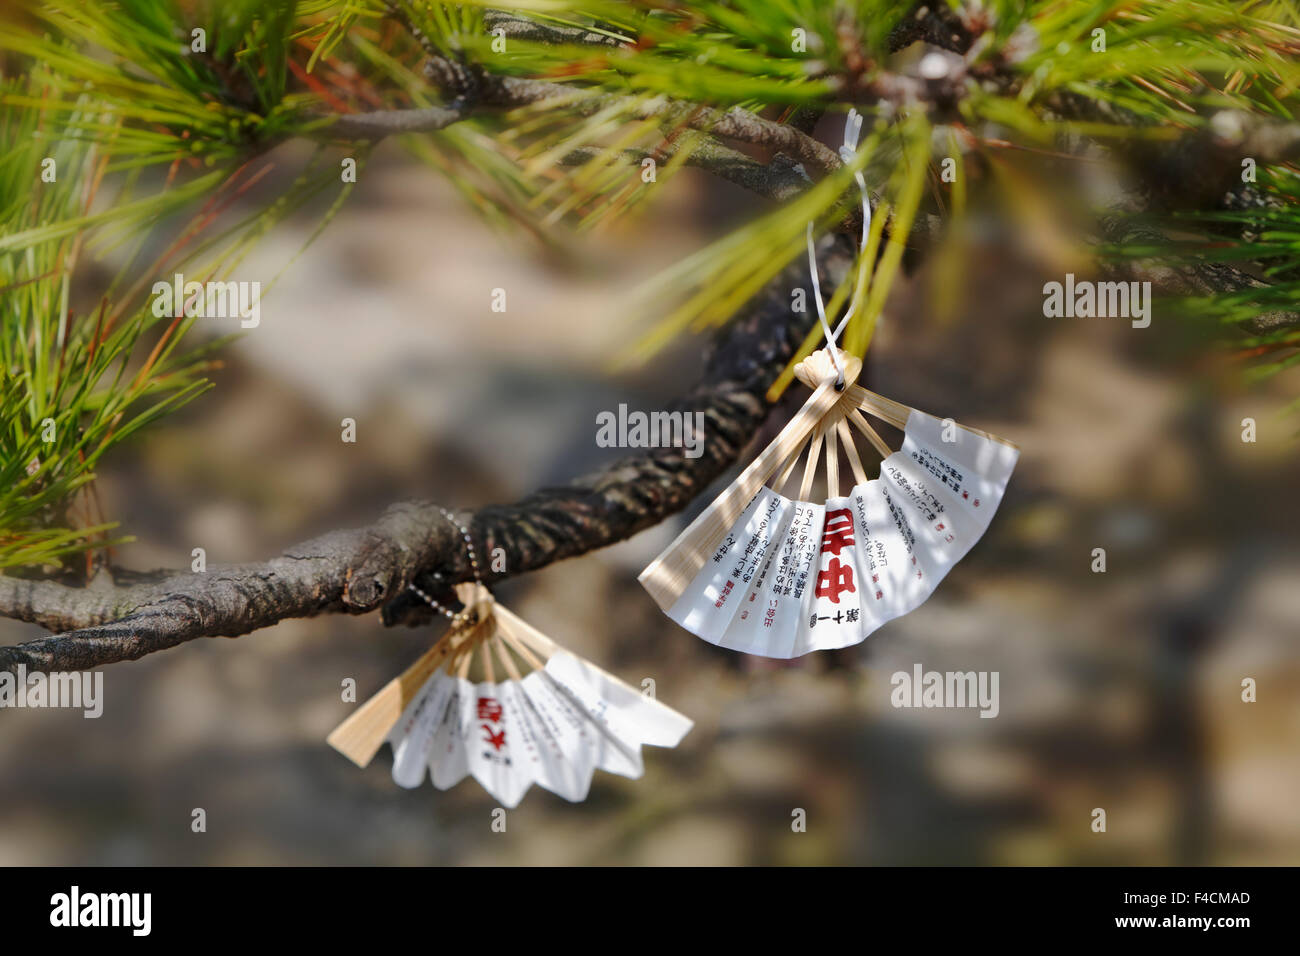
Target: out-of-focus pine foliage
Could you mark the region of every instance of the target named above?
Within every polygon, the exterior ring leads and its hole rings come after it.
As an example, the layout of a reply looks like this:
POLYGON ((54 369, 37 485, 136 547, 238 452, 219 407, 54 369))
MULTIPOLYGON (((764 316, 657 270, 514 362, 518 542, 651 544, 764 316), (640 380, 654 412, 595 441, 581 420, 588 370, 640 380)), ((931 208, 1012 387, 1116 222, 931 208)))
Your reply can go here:
MULTIPOLYGON (((1001 156, 1013 148, 1051 151, 1082 135, 1115 145, 1139 141, 1169 144, 1204 131, 1222 111, 1291 121, 1300 102, 1300 18, 1294 3, 1138 0, 993 0, 976 7, 968 82, 952 116, 919 106, 878 109, 878 79, 899 67, 890 39, 921 5, 873 0, 829 3, 812 0, 730 0, 724 3, 544 2, 513 4, 396 4, 427 37, 429 51, 475 63, 494 73, 547 80, 606 94, 598 110, 587 114, 541 104, 473 119, 419 142, 422 155, 453 176, 476 205, 513 222, 524 216, 545 226, 565 217, 584 229, 627 214, 658 191, 642 188, 638 169, 620 158, 626 149, 672 154, 657 180, 669 178, 705 140, 695 129, 636 119, 649 106, 670 99, 725 110, 737 105, 783 119, 798 107, 839 112, 852 103, 875 120, 874 135, 862 148, 859 161, 892 223, 886 249, 843 341, 852 351, 866 350, 897 270, 906 228, 928 199, 941 159, 974 152, 990 166, 1003 205, 1035 231, 1055 217, 1050 197, 1027 187, 1001 156), (514 11, 545 24, 603 34, 619 46, 509 38, 504 51, 494 47, 492 11, 514 11), (563 157, 586 146, 596 157, 575 168, 562 165, 563 157), (1093 52, 1098 29, 1104 32, 1105 52, 1093 52), (1074 104, 1073 115, 1063 119, 1062 102, 1074 104)), ((641 310, 665 317, 631 347, 630 356, 647 356, 681 332, 725 322, 757 290, 803 252, 803 231, 809 220, 825 225, 853 199, 847 170, 687 258, 642 289, 641 310)), ((328 50, 337 55, 349 44, 411 91, 424 88, 409 57, 364 41, 357 24, 380 22, 387 5, 376 0, 321 6, 328 50)), ((1253 307, 1300 309, 1294 289, 1280 284, 1267 292, 1196 301, 1196 309, 1247 317, 1253 307)), ((1253 263, 1256 244, 1231 240, 1221 228, 1206 235, 1226 257, 1253 263)), ((1300 207, 1286 201, 1271 216, 1283 223, 1300 223, 1300 207)), ((951 208, 937 210, 950 219, 961 216, 965 197, 955 197, 951 208)), ((1276 192, 1276 179, 1261 175, 1260 191, 1276 192)), ((838 311, 851 290, 842 287, 830 311, 838 311)), ((1260 344, 1287 342, 1283 331, 1260 344)), ((791 379, 787 369, 772 396, 791 379)))
POLYGON ((316 96, 285 93, 295 17, 292 3, 210 3, 190 11, 150 0, 115 3, 20 4, 3 12, 0 27, 0 414, 0 567, 57 565, 77 552, 111 543, 114 524, 102 515, 92 489, 95 470, 105 453, 207 389, 204 375, 221 340, 185 345, 195 316, 157 317, 148 302, 152 285, 182 270, 204 281, 228 278, 255 239, 325 188, 341 189, 337 163, 326 169, 317 155, 290 190, 253 215, 231 224, 222 214, 269 170, 259 154, 270 144, 321 123, 303 112, 316 96), (113 276, 91 302, 74 302, 74 279, 111 261, 113 276), (192 21, 212 23, 204 56, 190 55, 192 21), (152 237, 171 235, 161 254, 147 252, 152 237))
MULTIPOLYGON (((1051 205, 1006 161, 1010 149, 1054 152, 1081 135, 1112 144, 1169 143, 1204 132, 1221 112, 1292 122, 1300 95, 1300 24, 1295 3, 1233 0, 948 0, 972 43, 962 96, 942 106, 883 94, 891 78, 916 68, 914 50, 893 50, 912 27, 919 5, 882 0, 736 0, 679 4, 650 0, 441 4, 415 0, 13 0, 0 11, 0 341, 3 381, 0 385, 0 566, 47 564, 104 539, 88 488, 98 461, 111 447, 203 390, 204 358, 181 343, 193 320, 159 321, 148 309, 147 289, 182 265, 203 279, 228 278, 259 236, 322 192, 338 194, 325 222, 349 192, 338 173, 341 155, 365 160, 366 143, 341 144, 329 132, 332 115, 442 104, 422 69, 431 54, 492 74, 564 83, 586 98, 583 108, 546 101, 508 110, 470 108, 463 120, 437 132, 400 137, 407 149, 445 176, 490 222, 552 244, 558 222, 589 230, 637 214, 711 141, 698 110, 746 108, 778 122, 858 107, 868 122, 855 162, 814 179, 806 190, 692 254, 642 289, 640 302, 661 319, 629 352, 644 356, 683 331, 721 324, 802 252, 807 222, 827 228, 855 203, 854 171, 863 171, 877 200, 863 282, 844 282, 828 303, 835 315, 857 297, 844 343, 859 354, 867 348, 901 263, 911 224, 926 215, 957 223, 974 197, 964 175, 946 194, 935 187, 945 157, 968 169, 976 158, 995 173, 977 186, 999 192, 1004 206, 1032 226, 1051 220, 1051 205), (272 148, 295 137, 319 144, 289 190, 238 223, 221 215, 278 161, 272 148), (96 309, 77 312, 69 298, 78 265, 113 255, 116 273, 96 309), (593 42, 498 34, 501 18, 513 14, 593 42), (161 225, 175 236, 162 256, 144 261, 145 235, 161 225), (628 155, 660 158, 653 189, 628 155), (45 158, 56 159, 57 182, 40 180, 45 158), (42 439, 42 423, 53 420, 54 443, 42 439), (1105 53, 1092 52, 1097 30, 1104 32, 1105 53)), ((1256 269, 1273 284, 1184 303, 1227 323, 1300 308, 1294 264, 1300 224, 1293 167, 1260 168, 1262 207, 1242 212, 1180 211, 1175 243, 1109 250, 1118 255, 1215 258, 1256 269)), ((1299 361, 1295 329, 1279 329, 1242 342, 1262 375, 1299 361)), ((939 249, 943 268, 960 269, 960 255, 939 249)))

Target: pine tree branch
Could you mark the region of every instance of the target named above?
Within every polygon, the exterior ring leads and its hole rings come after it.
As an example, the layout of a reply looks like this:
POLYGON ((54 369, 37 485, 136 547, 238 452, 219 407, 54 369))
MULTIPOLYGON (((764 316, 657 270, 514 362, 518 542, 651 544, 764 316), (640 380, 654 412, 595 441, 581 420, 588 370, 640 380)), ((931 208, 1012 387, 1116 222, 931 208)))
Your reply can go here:
MULTIPOLYGON (((693 147, 685 161, 686 165, 701 169, 773 201, 784 202, 794 198, 808 188, 812 183, 787 159, 779 154, 770 164, 763 164, 738 151, 714 142, 707 142, 693 147)), ((658 163, 666 163, 674 156, 674 151, 659 151, 640 148, 631 148, 621 151, 621 160, 637 165, 647 158, 653 158, 658 163)), ((602 158, 607 151, 598 147, 583 147, 572 151, 561 158, 560 165, 579 166, 602 158)))
POLYGON ((645 101, 603 91, 547 81, 492 74, 480 65, 449 60, 429 41, 412 20, 404 2, 390 2, 387 13, 419 43, 429 57, 424 70, 455 106, 462 103, 512 108, 544 102, 573 109, 580 115, 591 115, 619 101, 628 101, 630 118, 643 119, 658 118, 727 139, 736 140, 782 152, 818 172, 832 171, 842 165, 836 152, 795 127, 768 120, 739 107, 723 112, 694 103, 674 101, 662 96, 645 101))
POLYGON ((484 14, 484 23, 490 33, 498 32, 505 37, 555 45, 567 44, 614 47, 627 47, 631 45, 612 35, 585 28, 535 20, 502 10, 486 10, 484 14))
POLYGON ((643 99, 561 83, 493 74, 481 68, 453 62, 441 56, 431 56, 426 64, 426 74, 452 99, 467 97, 476 105, 513 108, 541 103, 573 110, 577 115, 588 116, 620 103, 626 104, 628 118, 636 120, 659 119, 668 125, 677 125, 708 133, 721 139, 728 139, 781 152, 817 172, 829 172, 843 165, 834 150, 793 126, 766 119, 740 107, 722 111, 694 103, 672 100, 666 97, 643 99))
POLYGON ((738 107, 725 112, 660 97, 643 101, 614 94, 551 82, 495 75, 435 56, 425 67, 441 88, 451 106, 386 110, 340 115, 321 132, 330 138, 376 140, 404 133, 431 132, 444 129, 484 106, 511 109, 545 102, 559 108, 569 108, 579 115, 591 115, 620 100, 629 103, 628 118, 638 120, 660 118, 668 125, 678 125, 782 153, 825 173, 843 165, 835 152, 806 133, 792 126, 771 121, 738 107))
MULTIPOLYGON (((738 151, 711 140, 694 148, 685 163, 703 170, 776 202, 789 201, 812 184, 784 154, 777 154, 769 164, 764 164, 738 151)), ((340 115, 331 125, 321 128, 329 139, 375 142, 392 135, 433 132, 444 129, 469 115, 467 110, 432 107, 425 109, 404 109, 340 115)), ((583 165, 604 155, 605 151, 597 147, 584 147, 573 151, 560 160, 561 165, 583 165)), ((642 148, 630 148, 621 152, 626 162, 638 163, 648 157, 667 163, 674 151, 655 151, 642 148)), ((861 229, 861 211, 856 201, 847 207, 844 217, 836 226, 839 231, 852 232, 861 229)), ((914 233, 934 224, 924 217, 918 220, 914 233)))
MULTIPOLYGON (((175 575, 120 587, 100 583, 84 588, 0 576, 0 614, 65 632, 0 649, 0 669, 73 670, 132 660, 200 637, 239 636, 288 618, 330 613, 364 614, 385 606, 386 623, 413 623, 428 619, 428 609, 408 599, 406 588, 412 580, 441 594, 452 583, 473 579, 459 534, 432 503, 395 504, 369 528, 336 531, 297 545, 271 561, 175 575)), ((795 266, 772 283, 718 339, 701 383, 668 410, 704 414, 705 438, 701 456, 687 459, 682 449, 663 448, 628 457, 564 486, 542 489, 511 505, 495 505, 457 514, 472 536, 486 573, 491 555, 503 556, 506 572, 489 576, 488 582, 528 571, 620 541, 680 511, 736 460, 768 414, 764 393, 811 328, 812 318, 789 311, 789 288, 805 279, 795 266)), ((836 282, 852 262, 849 242, 833 238, 821 258, 826 282, 836 282)))
POLYGON ((977 38, 989 25, 989 14, 983 7, 964 3, 957 9, 953 9, 943 0, 919 0, 891 31, 889 41, 890 49, 896 51, 917 42, 924 42, 958 54, 965 54, 977 38))
MULTIPOLYGON (((1243 290, 1268 288, 1269 284, 1231 263, 1209 260, 1194 262, 1170 262, 1152 257, 1105 261, 1101 262, 1102 271, 1112 278, 1124 281, 1150 281, 1153 288, 1167 295, 1190 296, 1206 296, 1243 290)), ((1168 240, 1163 233, 1145 224, 1121 215, 1103 218, 1101 225, 1103 238, 1120 247, 1131 243, 1157 245, 1168 240)), ((1283 329, 1300 328, 1300 311, 1273 310, 1260 313, 1240 324, 1242 330, 1252 335, 1266 335, 1283 329)))
POLYGON ((338 115, 334 122, 323 128, 324 135, 330 138, 365 141, 377 141, 393 135, 434 132, 444 129, 465 118, 469 112, 464 109, 434 106, 424 108, 383 110, 362 113, 338 115))
MULTIPOLYGON (((777 154, 769 164, 761 163, 737 151, 710 140, 693 148, 684 162, 775 202, 788 202, 813 184, 785 155, 777 154)), ((940 238, 943 226, 940 217, 925 213, 915 216, 908 238, 908 248, 923 252, 940 238)), ((862 227, 862 212, 856 188, 842 199, 843 214, 833 227, 834 231, 853 237, 859 235, 862 227)), ((597 147, 583 147, 572 151, 561 158, 560 164, 568 166, 584 165, 605 155, 605 151, 597 147)), ((622 151, 621 159, 637 165, 647 157, 661 163, 670 161, 673 151, 662 152, 640 148, 630 148, 622 151)), ((870 200, 873 211, 878 204, 879 197, 872 192, 870 200)), ((888 238, 893 224, 892 220, 884 227, 884 238, 888 238)))

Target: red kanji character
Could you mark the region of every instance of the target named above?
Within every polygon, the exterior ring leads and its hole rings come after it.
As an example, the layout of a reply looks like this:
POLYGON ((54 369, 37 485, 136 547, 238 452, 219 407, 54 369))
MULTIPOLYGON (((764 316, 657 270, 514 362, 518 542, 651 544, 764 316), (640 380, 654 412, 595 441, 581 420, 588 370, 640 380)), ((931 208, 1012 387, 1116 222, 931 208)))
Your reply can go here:
POLYGON ((499 722, 503 714, 503 710, 497 699, 484 697, 478 698, 477 707, 477 715, 479 719, 495 722, 499 722))
POLYGON ((840 509, 827 512, 823 533, 822 552, 828 552, 839 555, 843 546, 854 546, 852 513, 849 509, 840 509))
POLYGON ((848 564, 843 564, 836 558, 832 558, 828 565, 827 570, 819 572, 815 593, 817 597, 828 597, 832 603, 839 604, 839 594, 845 591, 856 593, 853 579, 852 566, 848 564))
POLYGON ((484 742, 491 744, 498 752, 505 743, 505 738, 506 732, 504 728, 498 733, 494 734, 490 725, 485 723, 480 726, 485 730, 486 734, 484 742))

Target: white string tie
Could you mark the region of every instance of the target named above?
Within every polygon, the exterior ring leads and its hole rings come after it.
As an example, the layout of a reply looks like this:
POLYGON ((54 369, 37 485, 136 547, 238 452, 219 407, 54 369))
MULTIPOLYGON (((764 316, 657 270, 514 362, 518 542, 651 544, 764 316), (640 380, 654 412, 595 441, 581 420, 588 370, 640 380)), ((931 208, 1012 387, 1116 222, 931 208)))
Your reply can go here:
MULTIPOLYGON (((836 389, 841 391, 844 386, 844 374, 837 355, 836 344, 853 313, 855 306, 851 296, 849 307, 833 331, 826 315, 820 287, 813 236, 813 224, 810 220, 806 229, 806 239, 810 271, 815 304, 831 358, 837 373, 836 389)), ((846 115, 843 144, 837 152, 841 159, 846 165, 855 162, 862 126, 862 117, 854 108, 846 115)), ((870 204, 865 178, 859 169, 854 174, 860 192, 863 211, 862 232, 859 249, 859 257, 865 252, 871 216, 870 204)), ((867 266, 864 260, 860 265, 858 282, 863 281, 862 274, 867 266)))

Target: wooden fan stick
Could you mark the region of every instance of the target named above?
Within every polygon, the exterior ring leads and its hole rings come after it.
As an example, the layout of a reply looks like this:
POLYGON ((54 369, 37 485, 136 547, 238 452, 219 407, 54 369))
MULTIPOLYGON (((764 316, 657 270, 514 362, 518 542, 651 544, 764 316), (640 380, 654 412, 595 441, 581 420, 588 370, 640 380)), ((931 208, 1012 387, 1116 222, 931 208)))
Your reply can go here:
POLYGON ((869 480, 859 456, 855 442, 847 421, 842 418, 835 425, 848 458, 857 484, 866 484, 869 480))
POLYGON ((517 638, 509 626, 507 621, 503 619, 499 621, 499 633, 505 642, 517 653, 535 670, 543 670, 546 664, 541 660, 526 646, 517 638))
POLYGON ((778 493, 782 493, 792 474, 803 451, 802 448, 796 450, 790 455, 778 476, 773 482, 771 486, 772 490, 778 493))
POLYGON ((511 611, 503 606, 498 605, 498 612, 501 622, 517 639, 536 651, 543 659, 547 659, 562 648, 554 642, 511 611))
MULTIPOLYGON (((799 499, 808 500, 820 455, 821 444, 825 443, 826 450, 827 484, 828 496, 838 495, 839 485, 838 432, 844 423, 844 417, 852 411, 854 406, 844 398, 840 399, 817 425, 810 443, 799 499)), ((850 437, 846 445, 856 460, 857 454, 850 437)))
POLYGON ((854 409, 848 417, 854 426, 858 428, 873 446, 882 459, 888 458, 893 452, 881 437, 870 424, 860 411, 854 409))
POLYGON ((475 633, 482 624, 478 624, 467 630, 466 637, 449 657, 444 666, 445 671, 450 674, 457 671, 466 657, 472 653, 477 639, 475 633))
POLYGON ((498 626, 490 643, 499 656, 502 666, 512 680, 518 682, 522 680, 521 675, 506 647, 501 628, 498 626))
POLYGON ((361 767, 367 766, 406 707, 446 658, 465 646, 470 638, 457 642, 457 636, 468 634, 464 629, 456 629, 448 632, 405 671, 386 685, 333 731, 327 739, 328 743, 361 767))
POLYGON ((464 680, 468 679, 469 674, 476 648, 479 642, 475 639, 468 642, 460 658, 457 674, 458 678, 464 680))
POLYGON ((856 405, 874 416, 900 429, 905 429, 908 418, 912 410, 909 406, 884 397, 855 384, 847 389, 847 397, 856 405))
MULTIPOLYGON (((812 457, 812 450, 813 440, 824 436, 826 431, 844 413, 840 410, 845 406, 842 398, 817 425, 807 446, 796 449, 787 461, 780 475, 772 484, 773 490, 781 493, 788 482, 795 468, 800 457, 806 452, 812 457)), ((807 469, 815 469, 815 463, 810 460, 806 465, 805 475, 809 474, 807 469)), ((800 499, 807 496, 800 494, 800 499)))
MULTIPOLYGON (((905 430, 909 415, 914 411, 911 407, 877 394, 855 384, 849 387, 846 391, 859 407, 872 415, 893 425, 901 430, 905 430)), ((956 426, 981 438, 1017 449, 1020 448, 1015 443, 994 434, 955 422, 956 426)))
MULTIPOLYGON (((801 381, 814 380, 818 382, 814 392, 788 424, 730 486, 675 539, 671 544, 638 578, 662 610, 670 609, 704 564, 709 555, 763 485, 794 450, 803 444, 808 434, 842 395, 835 388, 837 373, 826 351, 822 350, 796 365, 796 376, 802 371, 801 381)), ((861 360, 840 352, 840 362, 848 389, 861 371, 861 360)))
POLYGON ((828 497, 838 497, 840 492, 839 473, 839 463, 838 436, 836 428, 829 428, 826 434, 826 447, 827 485, 828 497))
MULTIPOLYGON (((494 663, 490 645, 492 644, 491 636, 481 643, 485 677, 486 681, 491 684, 496 684, 494 663)), ((490 628, 495 631, 495 625, 491 623, 490 628)))
POLYGON ((866 483, 869 479, 863 466, 848 421, 852 422, 868 439, 883 459, 892 453, 888 446, 860 412, 857 397, 848 390, 826 414, 815 430, 810 446, 800 498, 808 499, 820 450, 815 447, 824 437, 827 449, 827 487, 829 497, 839 493, 839 476, 838 445, 842 442, 858 484, 866 483))
POLYGON ((823 441, 823 427, 820 422, 808 449, 808 454, 799 491, 799 500, 808 500, 811 493, 812 484, 814 479, 823 441))

